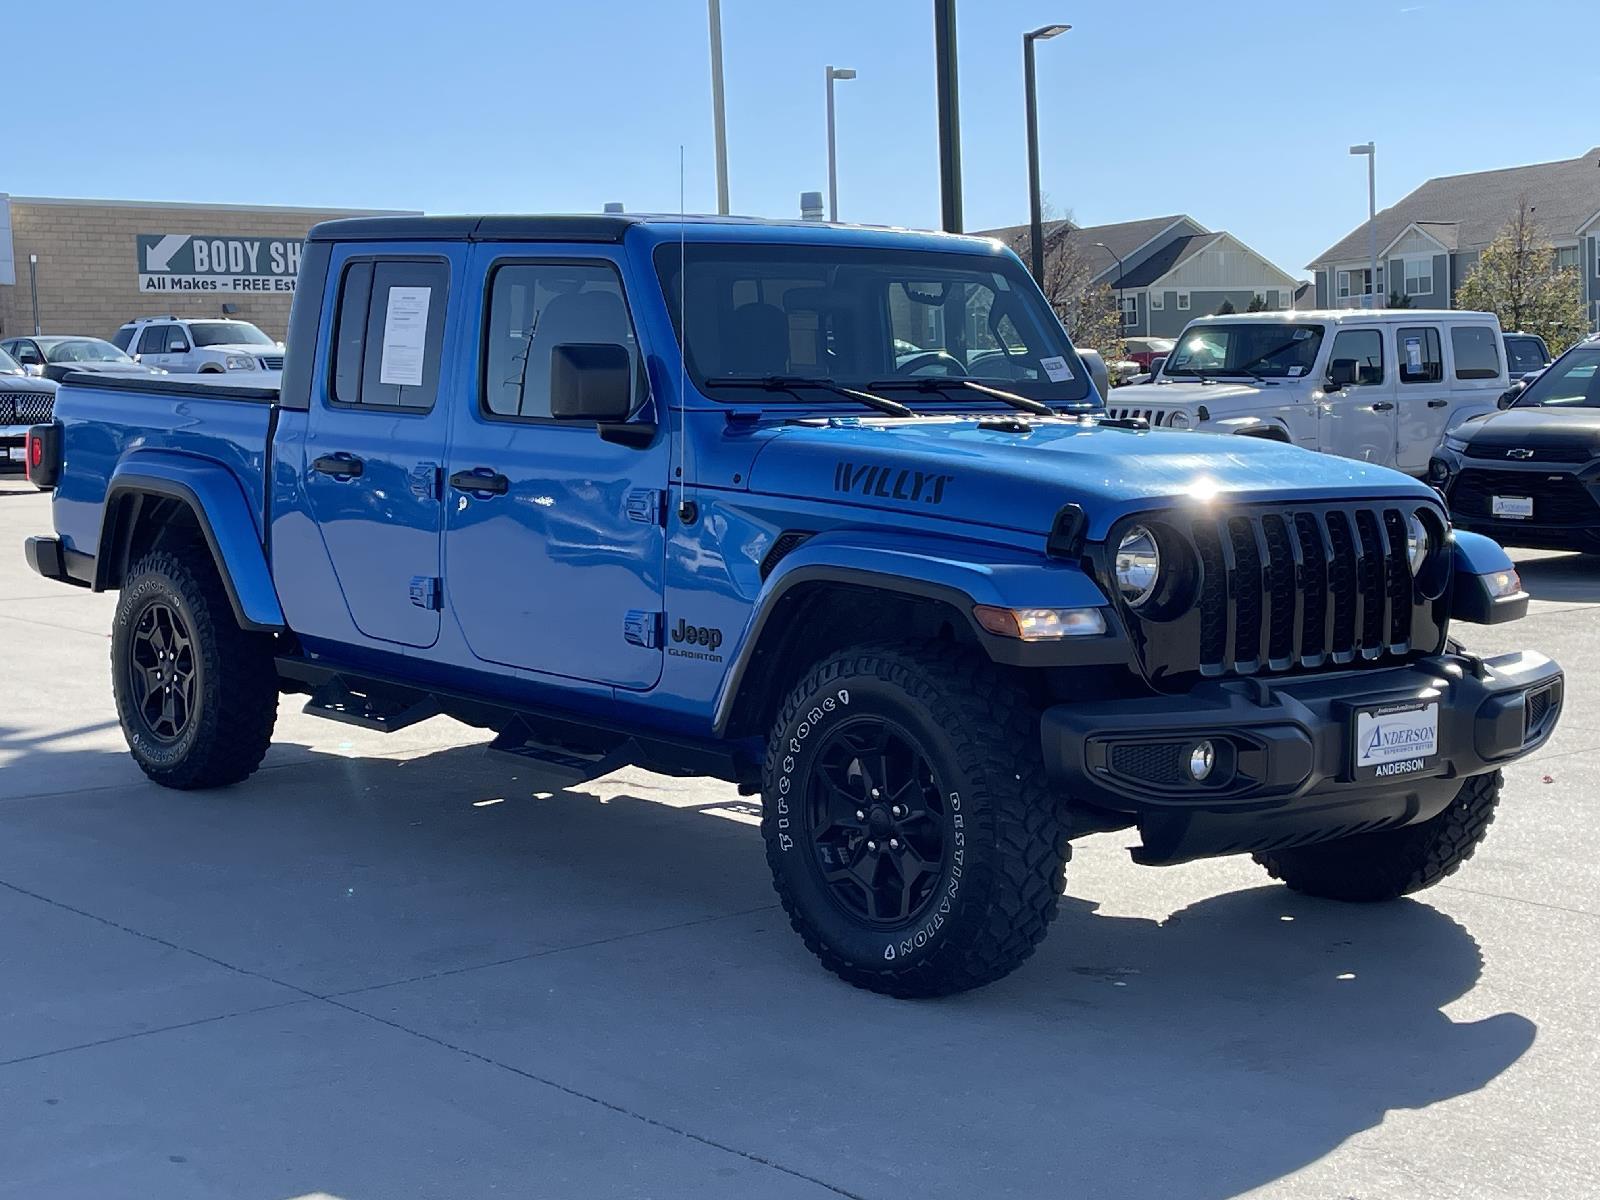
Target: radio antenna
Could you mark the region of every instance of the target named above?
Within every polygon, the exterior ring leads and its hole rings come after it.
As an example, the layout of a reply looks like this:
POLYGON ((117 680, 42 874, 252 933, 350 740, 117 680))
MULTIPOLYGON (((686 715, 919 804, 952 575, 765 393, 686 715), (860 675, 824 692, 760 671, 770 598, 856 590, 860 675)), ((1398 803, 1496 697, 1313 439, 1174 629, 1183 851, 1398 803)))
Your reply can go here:
POLYGON ((679 318, 678 322, 679 376, 678 396, 680 416, 679 455, 678 469, 679 497, 678 513, 680 521, 687 522, 692 519, 693 513, 686 499, 687 388, 686 355, 687 310, 686 301, 686 243, 685 228, 686 218, 684 148, 680 142, 680 207, 679 240, 680 259, 679 270, 679 318))

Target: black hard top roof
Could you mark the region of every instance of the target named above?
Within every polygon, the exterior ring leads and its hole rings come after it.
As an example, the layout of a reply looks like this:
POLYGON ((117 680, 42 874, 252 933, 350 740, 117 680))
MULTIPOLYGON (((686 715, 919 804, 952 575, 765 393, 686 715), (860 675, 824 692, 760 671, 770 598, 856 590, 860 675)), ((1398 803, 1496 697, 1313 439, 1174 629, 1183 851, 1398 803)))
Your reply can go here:
POLYGON ((413 240, 445 241, 514 240, 582 242, 620 242, 629 227, 638 222, 636 217, 609 214, 603 215, 526 216, 388 216, 340 219, 319 223, 310 230, 309 242, 413 240))

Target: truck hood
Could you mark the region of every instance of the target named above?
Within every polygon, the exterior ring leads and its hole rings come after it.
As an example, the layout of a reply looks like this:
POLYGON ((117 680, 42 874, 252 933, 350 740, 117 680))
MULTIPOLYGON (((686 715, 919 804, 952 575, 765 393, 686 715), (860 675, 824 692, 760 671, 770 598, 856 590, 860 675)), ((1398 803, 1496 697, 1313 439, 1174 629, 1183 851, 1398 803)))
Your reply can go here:
POLYGON ((1033 418, 1024 423, 988 416, 928 416, 905 419, 830 421, 785 425, 768 438, 750 468, 749 489, 754 492, 905 512, 1034 532, 1047 532, 1064 504, 1079 503, 1089 518, 1089 536, 1098 538, 1122 515, 1166 506, 1409 497, 1427 501, 1434 494, 1424 485, 1396 471, 1265 440, 1156 429, 1140 432, 1087 421, 1033 418))
POLYGON ((58 385, 53 381, 46 378, 23 375, 0 374, 0 394, 22 393, 27 394, 54 394, 58 385))
POLYGON ((1594 453, 1600 454, 1600 409, 1531 407, 1494 413, 1482 419, 1465 422, 1449 432, 1451 437, 1469 442, 1479 450, 1502 450, 1523 449, 1540 450, 1586 446, 1594 453))
POLYGON ((258 358, 264 356, 279 356, 285 353, 275 346, 269 346, 246 344, 211 344, 198 348, 198 353, 221 355, 238 355, 258 358))
MULTIPOLYGON (((1266 392, 1279 390, 1278 388, 1260 387, 1248 383, 1226 382, 1208 384, 1194 383, 1160 383, 1142 386, 1137 389, 1138 404, 1192 408, 1199 404, 1215 404, 1221 401, 1256 398, 1266 392)), ((1113 392, 1107 407, 1121 407, 1124 399, 1133 400, 1134 392, 1121 390, 1113 392)))

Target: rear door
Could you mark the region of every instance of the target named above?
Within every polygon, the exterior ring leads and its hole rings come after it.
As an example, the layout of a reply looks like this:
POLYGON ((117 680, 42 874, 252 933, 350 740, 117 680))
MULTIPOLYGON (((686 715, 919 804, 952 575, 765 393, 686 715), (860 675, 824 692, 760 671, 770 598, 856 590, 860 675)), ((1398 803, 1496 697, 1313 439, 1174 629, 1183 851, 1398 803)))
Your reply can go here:
POLYGON ((447 602, 474 656, 485 662, 633 689, 652 688, 663 671, 665 512, 670 436, 652 418, 642 349, 628 308, 627 261, 610 247, 587 245, 529 255, 527 246, 481 244, 472 248, 471 291, 485 300, 470 354, 483 368, 476 394, 455 401, 445 474, 448 500, 444 545, 447 602), (603 438, 595 423, 552 419, 549 387, 553 348, 568 343, 624 345, 634 366, 636 423, 646 444, 624 444, 603 438))
POLYGON ((1398 370, 1397 401, 1399 405, 1399 424, 1395 465, 1410 473, 1422 475, 1446 427, 1452 400, 1451 384, 1446 375, 1443 328, 1437 322, 1400 327, 1394 331, 1398 370))
POLYGON ((1337 327, 1324 378, 1331 380, 1335 363, 1345 362, 1354 371, 1356 382, 1340 391, 1325 393, 1319 418, 1321 450, 1366 462, 1393 466, 1396 434, 1395 386, 1381 327, 1343 325, 1337 327))
POLYGON ((175 327, 169 321, 145 325, 138 333, 128 352, 143 364, 174 371, 168 351, 168 331, 175 327))
POLYGON ((335 281, 330 354, 315 373, 298 469, 306 507, 320 534, 354 625, 363 635, 385 642, 426 648, 437 640, 440 623, 441 464, 449 409, 441 400, 448 309, 464 257, 464 249, 382 245, 337 248, 329 269, 335 281))

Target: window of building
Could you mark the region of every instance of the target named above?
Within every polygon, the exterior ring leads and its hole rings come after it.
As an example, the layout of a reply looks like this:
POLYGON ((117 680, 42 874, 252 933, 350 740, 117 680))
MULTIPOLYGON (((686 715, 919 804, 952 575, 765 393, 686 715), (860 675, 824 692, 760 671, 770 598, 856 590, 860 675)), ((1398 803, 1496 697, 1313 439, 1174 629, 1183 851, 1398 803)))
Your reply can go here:
POLYGON ((1583 260, 1582 250, 1580 246, 1558 247, 1556 253, 1556 265, 1558 269, 1581 269, 1583 260))
POLYGON ((1492 328, 1481 326, 1456 326, 1450 331, 1455 364, 1455 378, 1463 380, 1494 379, 1500 374, 1499 339, 1492 328))
POLYGON ((1138 304, 1136 296, 1128 296, 1121 299, 1122 323, 1125 328, 1135 328, 1138 323, 1138 304))
POLYGON ((1190 293, 1186 291, 1179 291, 1177 294, 1177 310, 1186 311, 1190 309, 1190 293))
POLYGON ((1152 310, 1159 311, 1164 310, 1165 293, 1157 291, 1149 293, 1149 306, 1152 310))
POLYGON ((1405 383, 1440 382, 1443 378, 1442 348, 1438 329, 1434 327, 1411 327, 1397 329, 1396 338, 1399 354, 1400 382, 1405 383))
POLYGON ((542 419, 551 418, 550 376, 554 349, 559 345, 577 343, 622 345, 628 350, 634 379, 639 379, 639 355, 618 272, 607 262, 506 263, 493 272, 486 324, 483 393, 484 408, 491 416, 542 419))
POLYGON ((1424 258, 1408 258, 1404 260, 1404 293, 1408 296, 1426 295, 1433 293, 1433 261, 1431 257, 1424 258))
POLYGON ((341 280, 334 335, 331 399, 337 405, 389 410, 431 411, 437 396, 449 281, 448 264, 438 260, 360 260, 349 263, 341 280))
POLYGON ((1370 268, 1341 270, 1337 272, 1337 296, 1340 300, 1383 292, 1384 268, 1380 266, 1377 272, 1377 289, 1371 287, 1372 272, 1370 268))
POLYGON ((1329 361, 1328 376, 1331 380, 1333 364, 1341 360, 1347 360, 1354 364, 1357 386, 1368 386, 1382 384, 1384 377, 1382 338, 1380 331, 1375 329, 1341 330, 1336 336, 1329 361))

